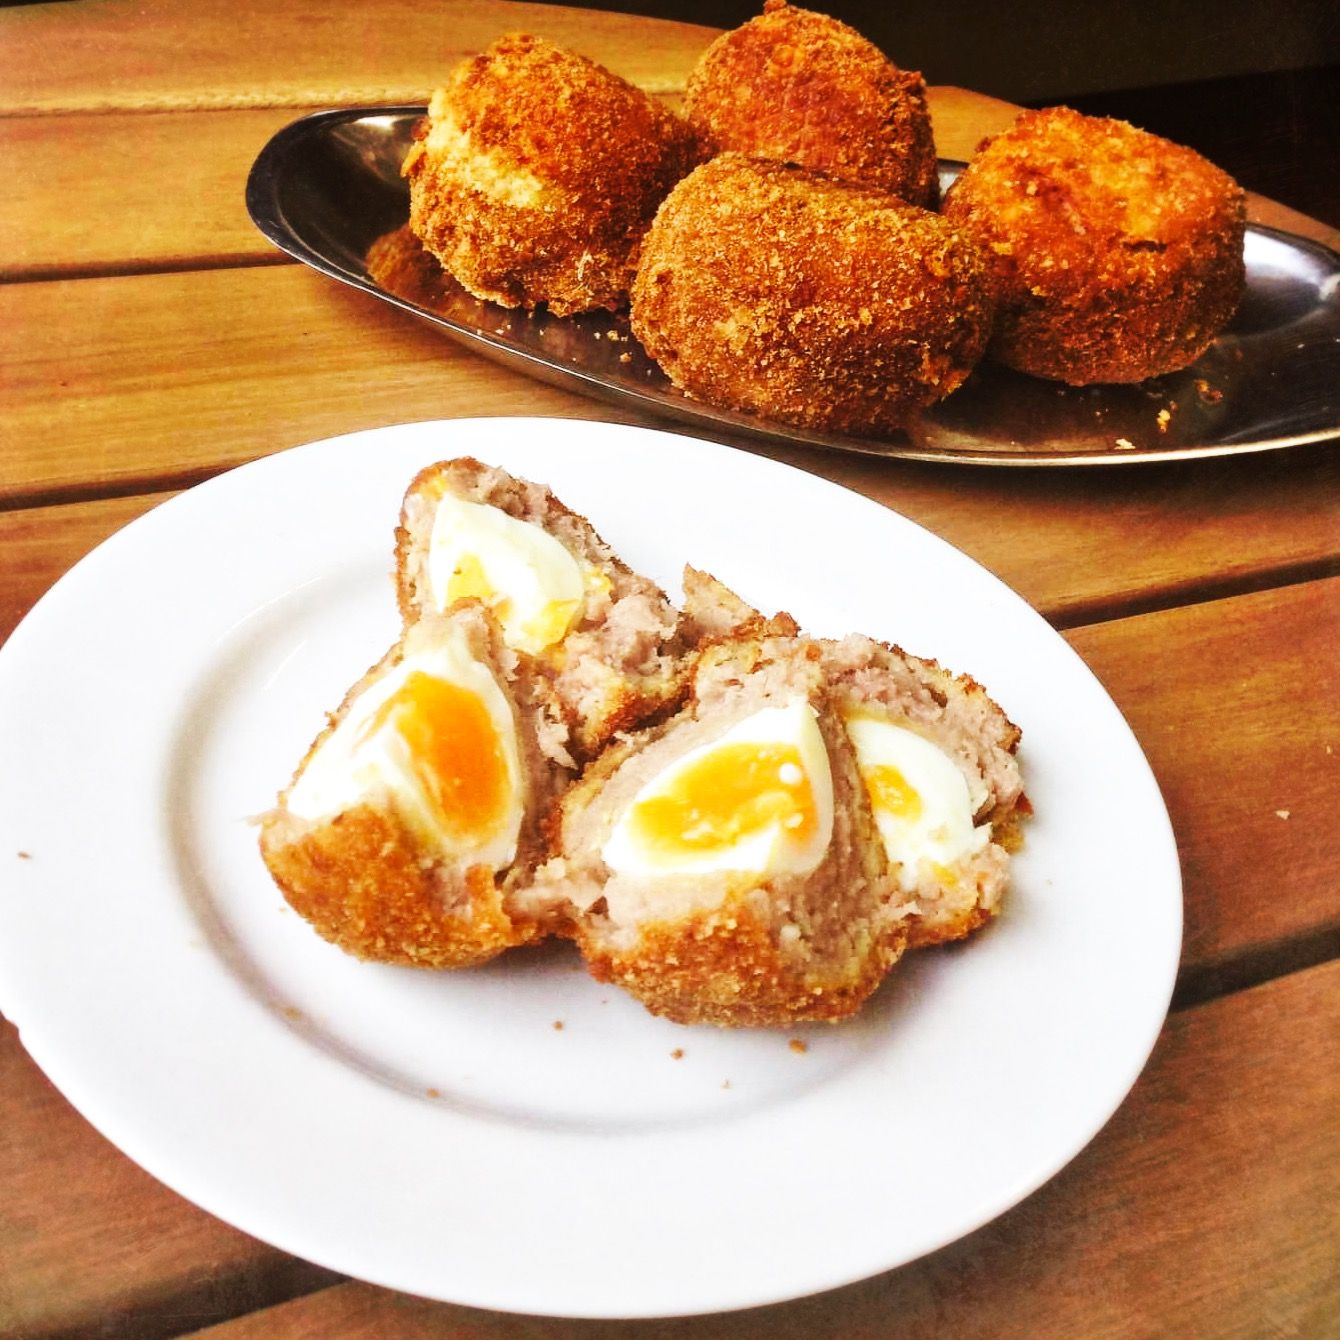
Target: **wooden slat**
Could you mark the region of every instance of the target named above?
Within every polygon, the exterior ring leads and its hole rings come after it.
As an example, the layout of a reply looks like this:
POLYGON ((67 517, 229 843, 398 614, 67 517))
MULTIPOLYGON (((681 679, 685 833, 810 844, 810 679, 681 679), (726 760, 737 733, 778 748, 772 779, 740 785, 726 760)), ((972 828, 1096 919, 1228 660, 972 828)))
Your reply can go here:
MULTIPOLYGON (((534 382, 465 351, 428 325, 302 267, 289 266, 0 286, 0 361, 8 384, 0 427, 0 500, 20 503, 178 485, 274 450, 335 433, 397 421, 479 414, 534 413, 629 419, 596 402, 534 382)), ((1215 590, 1243 589, 1281 571, 1316 570, 1340 556, 1340 455, 1321 447, 1266 456, 1105 471, 1004 471, 921 465, 800 450, 772 452, 818 473, 829 474, 931 526, 1005 577, 1028 598, 1065 623, 1139 604, 1166 603, 1210 583, 1215 590)))
POLYGON ((935 466, 779 448, 767 453, 866 494, 935 531, 997 573, 1061 627, 1215 595, 1228 595, 1273 581, 1332 570, 1340 553, 1340 457, 1330 445, 1232 459, 1188 461, 1102 471, 1045 469, 1025 472, 935 466))
POLYGON ((443 4, 438 0, 380 0, 376 6, 270 3, 266 0, 194 0, 186 7, 173 0, 83 0, 76 6, 55 3, 0 10, 0 48, 6 53, 0 84, 0 113, 371 104, 419 101, 460 57, 479 51, 504 32, 526 30, 581 51, 650 91, 677 91, 715 31, 699 26, 582 9, 494 0, 472 0, 468 6, 443 4))
POLYGON ((248 111, 140 114, 65 115, 0 119, 0 160, 6 164, 7 188, 0 202, 0 236, 5 239, 0 261, 0 278, 34 278, 136 268, 188 268, 204 264, 231 264, 287 260, 252 224, 244 204, 244 185, 252 163, 269 136, 309 109, 287 108, 248 111))
POLYGON ((447 415, 504 413, 581 414, 588 402, 473 357, 423 322, 407 318, 378 300, 300 267, 286 266, 0 286, 0 365, 8 382, 6 412, 0 422, 0 500, 23 500, 71 491, 97 492, 180 482, 302 441, 379 424, 447 415))
MULTIPOLYGON (((1340 682, 1334 650, 1340 638, 1340 579, 1078 629, 1069 635, 1130 717, 1166 792, 1184 859, 1187 886, 1184 975, 1211 974, 1335 930, 1340 921, 1329 854, 1340 797, 1340 682)), ((56 1101, 34 1071, 10 1057, 0 1085, 0 1131, 18 1134, 11 1143, 12 1167, 0 1160, 0 1185, 11 1189, 0 1222, 22 1226, 9 1254, 0 1240, 0 1260, 12 1261, 10 1291, 34 1317, 66 1295, 49 1287, 75 1259, 85 1283, 68 1298, 79 1317, 138 1307, 200 1283, 188 1272, 192 1254, 185 1250, 172 1272, 158 1255, 128 1266, 122 1224, 174 1224, 181 1205, 92 1137, 72 1114, 54 1116, 56 1101), (111 1184, 118 1193, 98 1201, 78 1189, 111 1184), (49 1174, 70 1190, 52 1200, 44 1180, 49 1174)), ((70 551, 144 500, 46 510, 33 535, 53 534, 53 551, 70 551)), ((228 1288, 263 1288, 274 1277, 287 1281, 276 1253, 226 1237, 228 1288)), ((203 1226, 193 1225, 187 1241, 213 1242, 203 1226)), ((1287 967, 1287 954, 1276 954, 1272 969, 1287 967)), ((62 1313, 46 1319, 56 1331, 62 1313)))
POLYGON ((12 1025, 0 1020, 0 1267, 0 1335, 31 1340, 48 1336, 165 1337, 328 1284, 338 1276, 288 1257, 219 1222, 171 1192, 114 1149, 68 1105, 28 1058, 12 1025))
MULTIPOLYGON (((8 188, 0 200, 0 280, 279 261, 285 259, 252 224, 244 207, 243 186, 251 165, 269 135, 314 107, 206 112, 74 114, 0 119, 0 160, 7 164, 8 188)), ((931 101, 939 152, 949 158, 969 158, 980 139, 1009 125, 1018 110, 1010 104, 957 88, 932 88, 931 101)), ((1252 214, 1255 219, 1338 246, 1340 234, 1278 205, 1252 197, 1252 214)))
POLYGON ((41 507, 0 513, 0 551, 4 561, 0 569, 0 646, 40 596, 73 564, 111 534, 171 494, 149 494, 65 506, 41 507))
POLYGON ((1202 996, 1245 975, 1277 971, 1295 955, 1340 954, 1340 906, 1335 877, 1336 816, 1340 807, 1340 577, 1070 631, 1067 638, 1098 674, 1131 724, 1161 784, 1179 844, 1186 898, 1182 990, 1202 996))
POLYGON ((1133 1094, 1093 1144, 1047 1186, 990 1226, 910 1267, 816 1298, 733 1315, 644 1323, 585 1323, 509 1316, 432 1303, 357 1284, 344 1285, 202 1332, 210 1340, 361 1340, 523 1340, 870 1340, 895 1334, 902 1340, 1073 1340, 1150 1340, 1172 1336, 1212 1336, 1220 1340, 1329 1336, 1340 1313, 1340 1088, 1340 1061, 1332 1041, 1340 1032, 1340 964, 1333 963, 1173 1017, 1133 1094))

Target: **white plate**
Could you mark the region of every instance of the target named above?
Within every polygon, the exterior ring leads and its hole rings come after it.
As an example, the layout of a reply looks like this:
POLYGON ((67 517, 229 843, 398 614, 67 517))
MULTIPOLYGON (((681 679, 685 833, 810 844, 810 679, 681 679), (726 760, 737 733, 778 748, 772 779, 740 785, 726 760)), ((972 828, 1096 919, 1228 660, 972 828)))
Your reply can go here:
POLYGON ((718 1311, 799 1296, 883 1271, 958 1238, 1017 1202, 1066 1163, 1106 1121, 1141 1069, 1165 1015, 1180 946, 1180 873, 1166 811, 1136 740, 1095 678, 1035 612, 962 553, 871 501, 769 460, 667 433, 570 420, 496 419, 409 425, 354 434, 270 457, 215 479, 150 512, 78 564, 34 609, 0 654, 0 1005, 39 1064, 91 1122, 153 1174, 212 1213, 292 1253, 364 1279, 437 1299, 531 1314, 624 1317, 718 1311), (863 630, 977 675, 1024 730, 1023 763, 1035 810, 1006 915, 963 947, 908 957, 854 1023, 776 1033, 676 1027, 586 977, 565 945, 518 952, 480 970, 441 975, 355 962, 323 942, 285 908, 260 862, 248 817, 268 806, 332 705, 396 635, 390 545, 402 490, 420 465, 467 453, 550 484, 631 562, 676 592, 684 560, 706 567, 766 610, 785 606, 816 634, 863 630))

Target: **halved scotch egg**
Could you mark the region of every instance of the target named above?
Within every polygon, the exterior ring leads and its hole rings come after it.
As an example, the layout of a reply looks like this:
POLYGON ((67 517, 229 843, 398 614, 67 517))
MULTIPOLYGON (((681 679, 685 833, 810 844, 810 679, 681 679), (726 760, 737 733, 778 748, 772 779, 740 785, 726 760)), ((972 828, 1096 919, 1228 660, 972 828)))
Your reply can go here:
POLYGON ((261 825, 261 855, 288 902, 325 938, 361 958, 431 967, 465 967, 544 934, 544 922, 516 902, 543 853, 540 818, 567 775, 543 754, 535 711, 518 699, 503 670, 506 655, 489 614, 471 601, 444 615, 428 613, 407 630, 398 644, 350 691, 261 825))
POLYGON ((449 610, 460 600, 475 599, 486 605, 500 624, 505 643, 532 676, 549 722, 545 745, 558 761, 591 759, 613 734, 678 705, 686 693, 685 640, 678 612, 656 584, 626 567, 583 517, 569 510, 546 488, 466 457, 431 465, 415 478, 405 496, 397 538, 397 585, 400 608, 408 625, 427 611, 449 610))
POLYGON ((611 746, 561 800, 557 839, 559 854, 542 868, 537 881, 560 886, 572 907, 574 934, 594 976, 625 987, 654 1013, 678 1021, 757 1026, 843 1018, 857 1011, 901 953, 906 939, 905 917, 845 729, 825 690, 819 645, 794 635, 769 634, 724 639, 705 648, 695 667, 692 702, 676 716, 611 746))
MULTIPOLYGON (((825 682, 844 724, 896 889, 908 906, 909 947, 927 946, 965 937, 999 912, 1008 885, 1010 856, 1021 843, 1021 823, 1031 812, 1017 759, 1020 731, 976 681, 859 634, 821 643, 825 682)), ((784 613, 767 618, 710 575, 688 568, 684 577, 686 622, 701 639, 737 637, 758 631, 797 632, 794 619, 784 613)))
POLYGON ((894 880, 914 911, 909 922, 910 946, 917 947, 963 938, 999 912, 1008 881, 1009 854, 1020 844, 1019 822, 1030 812, 1016 755, 1021 734, 979 684, 965 676, 955 676, 935 664, 859 635, 823 645, 826 673, 851 742, 894 880))

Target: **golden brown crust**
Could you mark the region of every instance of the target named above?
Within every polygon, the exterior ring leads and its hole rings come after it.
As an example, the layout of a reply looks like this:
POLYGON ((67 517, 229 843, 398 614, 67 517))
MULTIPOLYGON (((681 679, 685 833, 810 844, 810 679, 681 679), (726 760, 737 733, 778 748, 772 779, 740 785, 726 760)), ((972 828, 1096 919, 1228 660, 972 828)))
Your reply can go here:
POLYGON ((933 208, 939 199, 937 165, 925 84, 920 74, 899 69, 855 29, 829 16, 786 4, 784 0, 768 0, 763 13, 712 42, 689 77, 684 116, 714 151, 734 150, 755 158, 792 163, 837 179, 890 191, 912 203, 933 208))
POLYGON ((682 584, 684 594, 683 626, 690 643, 703 648, 710 642, 727 638, 760 638, 772 635, 796 637, 800 631, 796 621, 785 611, 767 617, 710 574, 686 564, 683 571, 682 584))
POLYGON ((401 168, 411 185, 411 228, 449 273, 473 295, 508 306, 532 308, 543 302, 558 315, 623 304, 633 273, 636 248, 661 198, 698 158, 696 138, 683 121, 640 90, 586 58, 529 35, 511 33, 457 67, 430 103, 430 115, 401 168))
POLYGON ((879 192, 833 182, 806 172, 727 153, 696 170, 668 196, 645 240, 632 295, 631 329, 679 389, 706 401, 797 425, 839 431, 879 431, 900 427, 916 410, 956 390, 982 354, 989 332, 992 308, 978 250, 941 218, 879 192))
POLYGON ((339 814, 326 823, 301 827, 278 813, 264 820, 261 837, 262 856, 289 904, 327 940, 359 958, 426 968, 459 968, 487 961, 506 949, 539 938, 538 924, 514 922, 508 915, 490 869, 470 866, 459 878, 447 880, 440 869, 424 859, 420 844, 394 815, 365 804, 339 814))
POLYGON ((853 956, 823 974, 798 968, 776 944, 772 929, 743 891, 716 908, 675 921, 643 925, 632 948, 616 950, 579 924, 576 935, 593 977, 617 984, 636 996, 651 1012, 680 1023, 707 1023, 725 1026, 780 1026, 807 1021, 834 1022, 853 1015, 879 984, 902 950, 901 932, 891 927, 884 943, 862 956, 853 956))
POLYGON ((1245 195, 1233 180, 1191 150, 1111 119, 1084 116, 1067 108, 1023 113, 1009 130, 985 143, 945 198, 944 214, 981 244, 999 303, 990 356, 1021 371, 1074 384, 1137 381, 1188 366, 1206 349, 1236 310, 1244 285, 1245 195))

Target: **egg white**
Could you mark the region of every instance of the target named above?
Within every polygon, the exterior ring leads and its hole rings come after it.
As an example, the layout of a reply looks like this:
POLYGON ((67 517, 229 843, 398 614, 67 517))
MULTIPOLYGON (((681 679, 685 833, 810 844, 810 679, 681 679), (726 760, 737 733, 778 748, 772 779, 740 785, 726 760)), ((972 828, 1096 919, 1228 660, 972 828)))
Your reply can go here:
POLYGON ((293 816, 312 821, 326 820, 367 800, 382 804, 387 801, 430 849, 446 858, 503 868, 514 859, 524 813, 522 770, 513 713, 490 668, 475 658, 462 631, 450 625, 431 648, 417 650, 366 686, 333 731, 309 759, 286 798, 286 808, 293 816), (445 829, 416 769, 406 740, 390 721, 370 730, 381 707, 417 671, 448 682, 475 695, 483 703, 501 747, 506 773, 506 807, 488 834, 467 837, 445 829))
POLYGON ((760 875, 805 874, 814 869, 823 858, 831 839, 834 807, 832 778, 828 754, 813 707, 804 699, 797 699, 782 707, 764 708, 735 724, 714 740, 687 753, 644 785, 617 819, 601 853, 607 867, 619 874, 699 874, 713 872, 740 872, 760 875), (671 857, 642 843, 633 822, 633 813, 640 804, 671 791, 680 775, 716 750, 734 744, 793 745, 797 751, 813 797, 816 824, 809 840, 801 844, 777 822, 731 844, 709 852, 676 852, 671 857))
POLYGON ((478 595, 493 611, 509 647, 535 656, 564 637, 581 610, 589 580, 583 564, 556 539, 540 527, 513 517, 495 506, 468 502, 447 494, 437 504, 428 549, 428 581, 436 607, 443 610, 460 594, 478 595))
POLYGON ((893 812, 871 795, 874 817, 887 853, 903 891, 910 893, 927 874, 939 879, 985 847, 990 835, 989 825, 976 826, 968 782, 961 770, 940 748, 910 728, 874 716, 857 714, 847 717, 845 722, 863 777, 878 767, 895 769, 919 803, 919 812, 913 816, 893 812))

